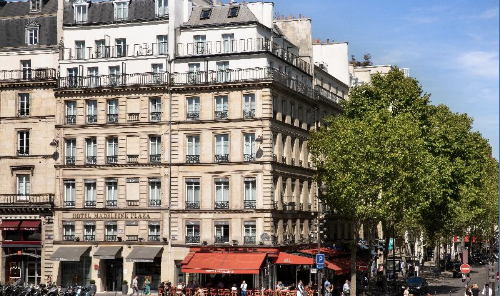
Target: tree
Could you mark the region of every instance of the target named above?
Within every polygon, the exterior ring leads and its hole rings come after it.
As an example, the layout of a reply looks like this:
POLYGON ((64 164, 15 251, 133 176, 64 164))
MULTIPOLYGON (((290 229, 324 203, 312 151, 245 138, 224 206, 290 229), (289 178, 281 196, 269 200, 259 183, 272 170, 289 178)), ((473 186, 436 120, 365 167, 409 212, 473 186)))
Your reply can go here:
POLYGON ((363 55, 363 61, 357 61, 355 57, 355 55, 351 55, 351 61, 349 62, 351 65, 360 67, 367 66, 372 66, 373 64, 371 61, 371 54, 368 53, 363 55))

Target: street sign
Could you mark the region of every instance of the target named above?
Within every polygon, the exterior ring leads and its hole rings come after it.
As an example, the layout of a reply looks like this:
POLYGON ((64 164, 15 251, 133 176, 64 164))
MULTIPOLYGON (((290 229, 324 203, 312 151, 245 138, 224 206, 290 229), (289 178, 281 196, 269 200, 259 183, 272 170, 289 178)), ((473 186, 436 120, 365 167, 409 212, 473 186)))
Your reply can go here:
POLYGON ((319 269, 324 269, 324 267, 325 255, 323 254, 316 254, 316 268, 319 269))
POLYGON ((311 271, 311 274, 316 274, 317 273, 317 269, 312 268, 310 271, 311 271))
POLYGON ((460 267, 461 272, 465 274, 469 273, 471 270, 470 266, 467 264, 462 264, 460 267))

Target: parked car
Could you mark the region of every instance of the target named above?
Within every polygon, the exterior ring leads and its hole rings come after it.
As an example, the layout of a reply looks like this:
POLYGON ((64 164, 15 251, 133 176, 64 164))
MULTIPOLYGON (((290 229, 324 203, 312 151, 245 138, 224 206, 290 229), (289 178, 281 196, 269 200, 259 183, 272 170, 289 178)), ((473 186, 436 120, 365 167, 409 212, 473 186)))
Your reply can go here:
POLYGON ((418 295, 427 294, 429 291, 429 289, 427 281, 422 277, 409 277, 403 285, 402 288, 403 291, 408 285, 410 294, 418 295))
POLYGON ((460 278, 462 277, 462 273, 460 269, 461 264, 458 260, 458 262, 455 262, 453 266, 453 278, 460 278))

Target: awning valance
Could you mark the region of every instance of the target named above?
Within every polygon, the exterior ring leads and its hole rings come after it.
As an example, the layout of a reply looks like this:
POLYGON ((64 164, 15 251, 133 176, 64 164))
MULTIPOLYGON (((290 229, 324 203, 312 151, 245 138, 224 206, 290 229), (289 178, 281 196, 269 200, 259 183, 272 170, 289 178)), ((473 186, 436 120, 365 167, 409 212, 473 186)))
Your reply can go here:
POLYGON ((275 263, 277 264, 284 265, 313 265, 315 261, 311 258, 309 258, 297 255, 287 253, 283 252, 280 252, 278 257, 275 263))
POLYGON ((154 258, 157 257, 162 256, 158 253, 164 248, 160 246, 156 247, 148 247, 136 246, 138 247, 134 247, 130 254, 127 256, 126 261, 129 262, 154 262, 154 258))
POLYGON ((115 259, 117 255, 117 254, 121 249, 123 247, 119 246, 100 246, 96 251, 93 256, 100 259, 115 259))
POLYGON ((182 272, 187 273, 197 273, 220 274, 259 274, 259 270, 266 255, 266 253, 214 253, 216 252, 206 253, 198 252, 193 255, 190 254, 186 255, 192 257, 187 264, 181 267, 182 272))
POLYGON ((17 230, 19 226, 20 222, 19 220, 3 220, 0 225, 0 229, 3 230, 17 230))
POLYGON ((22 230, 38 230, 40 226, 41 222, 40 220, 23 220, 20 226, 21 231, 22 230))
POLYGON ((50 260, 53 261, 79 261, 81 260, 81 256, 88 251, 90 247, 86 246, 82 247, 61 247, 59 248, 51 255, 50 260))

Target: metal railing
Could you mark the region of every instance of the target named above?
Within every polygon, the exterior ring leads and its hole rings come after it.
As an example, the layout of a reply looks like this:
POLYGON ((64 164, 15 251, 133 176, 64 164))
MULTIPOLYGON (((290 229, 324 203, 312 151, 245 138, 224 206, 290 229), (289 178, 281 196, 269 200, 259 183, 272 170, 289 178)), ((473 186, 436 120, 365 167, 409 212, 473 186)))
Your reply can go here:
POLYGON ((244 161, 246 162, 251 161, 255 161, 255 154, 244 154, 244 161))
POLYGON ((149 56, 168 55, 167 43, 144 43, 142 44, 130 44, 114 46, 101 46, 95 47, 73 48, 64 48, 62 60, 79 60, 111 58, 130 57, 149 56))
POLYGON ((87 117, 87 124, 93 124, 97 123, 97 115, 89 115, 85 116, 87 117))
POLYGON ((186 163, 199 163, 200 161, 200 155, 186 155, 186 163))
POLYGON ((197 235, 192 236, 194 235, 187 235, 185 238, 185 242, 186 244, 191 243, 200 243, 200 237, 199 235, 195 236, 197 235))
POLYGON ((217 162, 220 163, 225 162, 229 162, 229 154, 216 154, 214 159, 216 163, 217 162))
POLYGON ((256 237, 254 236, 244 236, 244 244, 249 244, 253 245, 256 244, 256 237))
POLYGON ((63 235, 63 240, 66 241, 73 241, 75 237, 75 235, 63 235))
POLYGON ((29 154, 29 147, 25 147, 17 150, 17 155, 20 156, 28 156, 29 154))
POLYGON ((150 121, 161 121, 161 114, 163 113, 159 112, 151 112, 150 115, 150 121))
POLYGON ((75 125, 76 123, 76 115, 66 115, 65 119, 65 123, 68 125, 75 125))
POLYGON ((97 156, 87 156, 86 159, 86 164, 96 164, 97 160, 97 156))
POLYGON ((106 207, 117 207, 117 200, 106 200, 106 207))
POLYGON ((320 97, 334 102, 338 104, 342 101, 344 101, 344 99, 338 95, 324 88, 319 85, 315 85, 314 88, 315 98, 320 98, 320 97))
POLYGON ((214 239, 215 244, 228 243, 229 243, 229 236, 215 236, 214 239))
POLYGON ((85 241, 95 241, 95 235, 85 235, 83 236, 84 240, 85 241))
POLYGON ((117 235, 105 235, 105 241, 116 241, 118 240, 117 235))
POLYGON ((216 209, 229 209, 229 201, 219 201, 217 202, 216 200, 214 207, 216 209))
POLYGON ((160 241, 160 235, 149 235, 148 238, 149 241, 160 241))
POLYGON ((246 39, 232 40, 210 41, 187 43, 178 43, 176 54, 178 56, 195 56, 217 54, 222 54, 239 53, 260 51, 261 52, 268 52, 284 60, 305 72, 311 75, 311 68, 310 64, 299 57, 298 55, 291 52, 279 45, 266 38, 250 38, 246 39))
POLYGON ((140 204, 139 200, 127 200, 127 206, 139 206, 139 202, 140 204))
POLYGON ((200 112, 187 112, 186 117, 187 120, 199 120, 200 116, 200 112))
POLYGON ((128 113, 127 116, 127 120, 128 122, 132 122, 139 121, 139 113, 128 113))
POLYGON ((168 73, 160 73, 146 72, 144 73, 109 75, 92 76, 62 77, 58 78, 58 88, 63 89, 77 89, 96 88, 119 87, 127 86, 164 85, 168 85, 168 73))
POLYGON ((200 209, 200 202, 198 201, 193 201, 189 202, 186 202, 186 209, 200 209))
POLYGON ((247 209, 256 209, 256 201, 254 200, 245 200, 243 201, 244 203, 244 208, 247 209))
POLYGON ((85 201, 85 207, 96 207, 96 201, 85 201))
POLYGON ((243 110, 243 117, 246 118, 255 118, 255 110, 243 110))
POLYGON ((28 206, 30 207, 34 205, 53 205, 53 196, 49 194, 29 194, 25 195, 21 194, 0 194, 0 205, 23 206, 28 206))
POLYGON ((154 207, 162 206, 161 205, 161 200, 157 199, 153 200, 149 200, 149 206, 154 207))
POLYGON ((161 154, 151 154, 150 157, 150 163, 160 163, 161 161, 161 154))
POLYGON ((139 240, 139 236, 137 235, 126 235, 126 240, 129 241, 137 241, 139 240))
POLYGON ((29 110, 18 110, 18 116, 21 117, 29 117, 29 110))
POLYGON ((118 162, 118 156, 116 155, 112 155, 114 156, 107 156, 106 159, 108 164, 117 164, 118 162))
POLYGON ((75 207, 76 203, 75 201, 64 201, 64 206, 67 207, 75 207))
POLYGON ((15 70, 0 70, 0 81, 13 81, 11 82, 20 81, 36 81, 55 80, 57 77, 57 70, 52 68, 39 68, 35 69, 15 70))
POLYGON ((215 119, 227 119, 228 117, 228 111, 215 111, 214 116, 215 119))
POLYGON ((127 155, 127 163, 138 163, 138 155, 127 155))
POLYGON ((117 123, 118 121, 118 114, 108 114, 107 117, 107 122, 110 123, 117 123))
POLYGON ((65 159, 65 164, 68 165, 75 165, 76 161, 76 160, 75 156, 66 156, 65 159))

